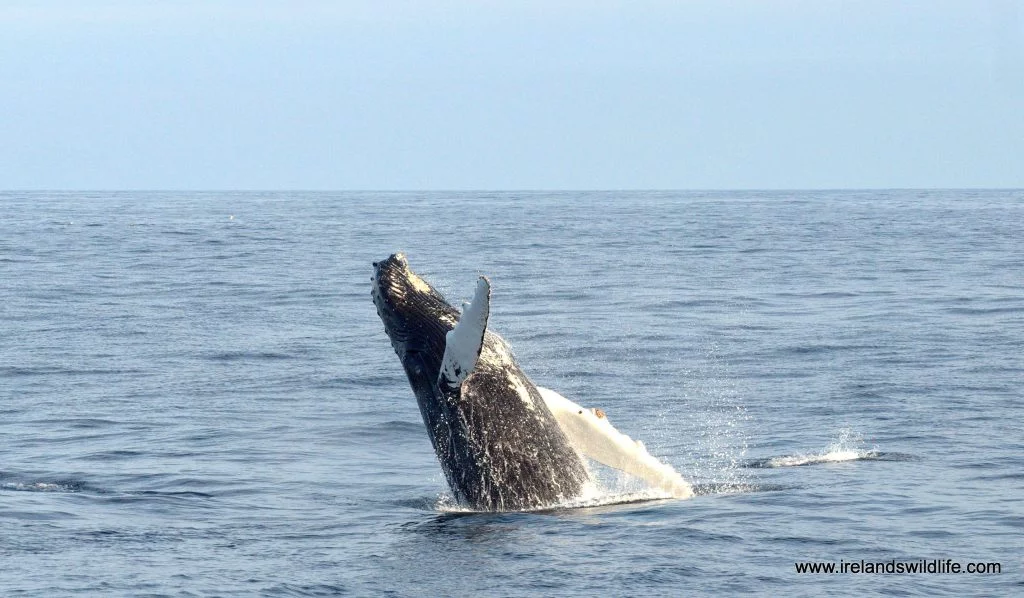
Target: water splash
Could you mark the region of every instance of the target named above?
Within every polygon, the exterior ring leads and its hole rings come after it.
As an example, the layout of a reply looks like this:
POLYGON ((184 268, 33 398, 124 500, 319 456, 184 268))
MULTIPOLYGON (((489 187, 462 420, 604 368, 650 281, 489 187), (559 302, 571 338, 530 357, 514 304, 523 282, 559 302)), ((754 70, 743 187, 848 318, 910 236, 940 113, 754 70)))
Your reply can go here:
POLYGON ((791 487, 779 484, 761 483, 753 483, 745 482, 743 483, 715 483, 699 484, 694 487, 694 493, 699 496, 743 494, 759 492, 772 492, 785 491, 791 487))
MULTIPOLYGON (((683 500, 664 489, 653 487, 641 479, 588 459, 586 463, 591 479, 585 486, 579 495, 550 504, 528 509, 520 512, 542 512, 567 509, 573 509, 661 500, 683 500)), ((438 495, 433 503, 433 509, 439 512, 452 514, 490 512, 476 510, 461 504, 449 493, 445 492, 438 495)))
POLYGON ((0 490, 28 492, 41 492, 72 493, 82 491, 82 484, 71 482, 65 483, 43 482, 7 482, 5 483, 0 483, 0 490))
POLYGON ((865 449, 863 437, 854 430, 847 428, 840 431, 837 437, 821 453, 786 455, 748 462, 745 467, 760 468, 776 468, 802 466, 879 458, 883 455, 876 449, 865 449))
POLYGON ((744 405, 744 390, 729 376, 718 346, 713 339, 705 339, 701 358, 688 365, 691 369, 683 368, 682 377, 688 383, 680 390, 679 404, 686 405, 687 428, 693 442, 682 448, 690 459, 679 468, 693 486, 741 488, 754 485, 749 474, 742 466, 748 450, 748 428, 751 418, 744 405))
MULTIPOLYGON (((655 488, 647 487, 631 490, 619 490, 609 489, 593 483, 587 485, 582 493, 576 497, 555 503, 518 512, 543 512, 585 508, 662 500, 681 500, 674 497, 667 491, 655 488)), ((439 512, 449 514, 491 513, 488 511, 478 511, 460 504, 449 494, 444 493, 437 497, 433 509, 439 512)))

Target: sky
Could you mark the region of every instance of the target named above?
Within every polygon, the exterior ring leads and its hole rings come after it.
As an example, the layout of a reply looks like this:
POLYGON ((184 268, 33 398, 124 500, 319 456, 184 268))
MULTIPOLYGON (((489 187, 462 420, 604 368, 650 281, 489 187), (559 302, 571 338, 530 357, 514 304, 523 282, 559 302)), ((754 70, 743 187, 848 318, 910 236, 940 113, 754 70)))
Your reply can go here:
POLYGON ((885 0, 549 1, 226 0, 182 1, 0 0, 0 189, 397 189, 742 189, 1024 187, 1024 0, 916 1, 885 0))

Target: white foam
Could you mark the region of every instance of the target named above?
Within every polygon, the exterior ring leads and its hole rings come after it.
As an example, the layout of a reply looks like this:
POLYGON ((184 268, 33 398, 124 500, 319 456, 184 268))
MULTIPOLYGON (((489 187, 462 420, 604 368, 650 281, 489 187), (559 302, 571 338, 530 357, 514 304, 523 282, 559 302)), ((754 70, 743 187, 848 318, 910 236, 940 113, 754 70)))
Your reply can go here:
POLYGON ((769 459, 766 463, 766 467, 789 467, 832 462, 839 462, 855 460, 862 458, 866 455, 854 450, 843 450, 814 455, 799 455, 776 457, 769 459))
POLYGON ((625 493, 604 493, 591 496, 581 496, 575 499, 564 502, 554 507, 570 509, 585 508, 659 500, 667 500, 675 498, 672 494, 659 489, 649 488, 644 490, 625 493))
POLYGON ((826 463, 835 463, 873 458, 879 454, 876 450, 865 450, 855 446, 864 443, 859 434, 849 429, 845 429, 839 432, 838 438, 834 441, 821 454, 783 456, 771 458, 764 462, 764 466, 770 468, 799 466, 826 463))
POLYGON ((32 492, 73 492, 74 488, 68 485, 62 484, 42 482, 28 483, 15 482, 0 484, 0 490, 6 490, 32 492))
MULTIPOLYGON (((618 492, 609 490, 597 485, 589 484, 587 488, 579 496, 552 504, 540 506, 535 508, 511 512, 539 512, 564 509, 575 509, 660 500, 667 500, 675 498, 672 494, 663 490, 650 487, 640 490, 618 492)), ((450 494, 441 494, 433 507, 438 511, 444 513, 493 513, 489 511, 480 511, 461 505, 450 494)))

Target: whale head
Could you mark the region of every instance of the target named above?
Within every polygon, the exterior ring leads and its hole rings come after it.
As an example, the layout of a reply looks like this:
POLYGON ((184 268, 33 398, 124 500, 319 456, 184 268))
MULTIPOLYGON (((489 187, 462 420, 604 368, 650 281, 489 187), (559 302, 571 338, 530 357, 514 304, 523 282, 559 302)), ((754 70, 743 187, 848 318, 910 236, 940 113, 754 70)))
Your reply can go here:
POLYGON ((444 353, 447 332, 453 328, 459 319, 459 312, 435 289, 411 270, 403 253, 396 253, 386 259, 373 264, 374 268, 372 297, 391 343, 406 369, 413 386, 431 383, 436 380, 441 366, 441 358, 444 353))

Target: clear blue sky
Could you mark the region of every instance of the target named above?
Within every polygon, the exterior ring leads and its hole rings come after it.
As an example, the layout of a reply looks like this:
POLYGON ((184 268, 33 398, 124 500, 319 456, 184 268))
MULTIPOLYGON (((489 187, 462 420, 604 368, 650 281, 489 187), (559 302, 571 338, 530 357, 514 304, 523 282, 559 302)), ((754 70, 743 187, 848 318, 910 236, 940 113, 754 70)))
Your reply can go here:
POLYGON ((926 1, 516 1, 170 1, 0 0, 0 189, 487 189, 1024 187, 1024 9, 1020 0, 926 1))

